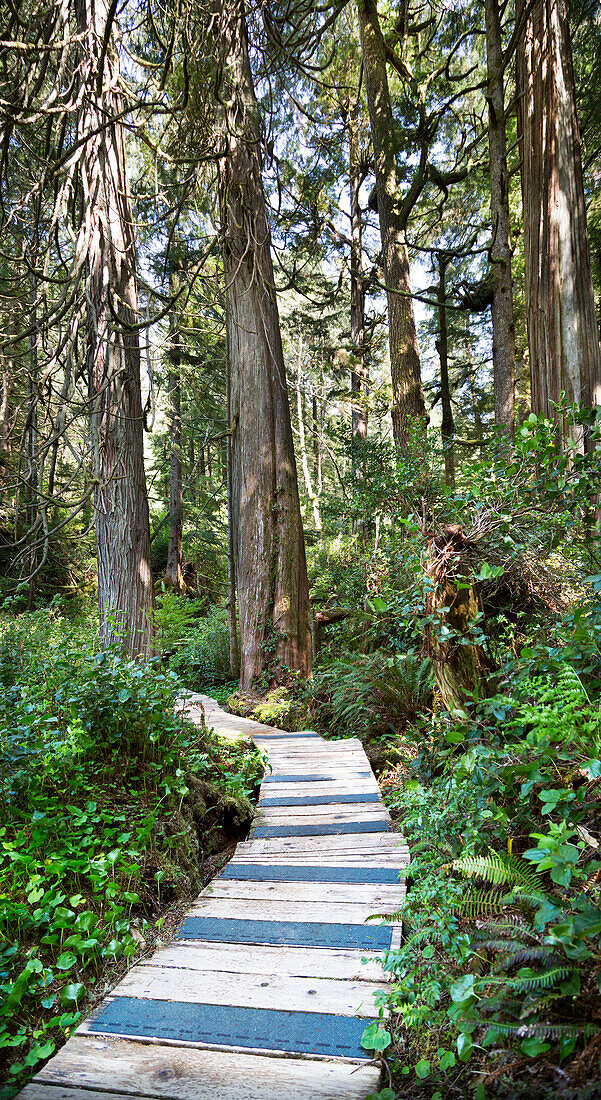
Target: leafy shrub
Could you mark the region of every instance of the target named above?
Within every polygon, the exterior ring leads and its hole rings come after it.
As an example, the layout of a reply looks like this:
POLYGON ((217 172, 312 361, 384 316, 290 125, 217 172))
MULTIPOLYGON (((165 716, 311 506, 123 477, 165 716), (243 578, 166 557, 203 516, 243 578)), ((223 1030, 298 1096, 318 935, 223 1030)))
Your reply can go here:
POLYGON ((438 716, 431 723, 431 742, 414 760, 416 777, 389 798, 413 844, 412 886, 402 913, 409 933, 401 951, 390 953, 387 964, 396 978, 390 1003, 409 1040, 416 1035, 416 1073, 427 1051, 428 1075, 442 1081, 450 1077, 456 1090, 466 1078, 463 1066, 487 1050, 487 1068, 493 1075, 501 1064, 510 1077, 512 1060, 547 1056, 565 1061, 594 1035, 601 1004, 599 973, 601 964, 600 809, 601 759, 598 681, 584 652, 597 644, 594 630, 589 639, 579 638, 580 675, 572 665, 573 651, 537 643, 520 662, 511 663, 504 692, 480 705, 476 723, 459 725, 438 716))
POLYGON ((201 604, 199 600, 191 599, 179 595, 166 589, 157 596, 157 604, 154 616, 157 643, 163 653, 179 647, 185 645, 197 627, 201 611, 201 604))
POLYGON ((205 617, 197 621, 185 634, 181 643, 170 661, 170 666, 189 687, 197 689, 205 685, 221 684, 231 680, 229 646, 229 632, 226 607, 214 607, 205 617))
POLYGON ((174 674, 159 667, 126 660, 112 652, 94 653, 94 636, 81 625, 66 623, 52 610, 0 621, 0 765, 2 784, 0 815, 0 1058, 5 1063, 9 1084, 22 1083, 79 1020, 100 969, 104 979, 135 954, 142 942, 156 935, 159 904, 195 893, 200 885, 202 855, 220 850, 247 827, 253 812, 248 801, 263 770, 260 756, 252 747, 225 742, 181 720, 173 710, 180 686, 174 674))

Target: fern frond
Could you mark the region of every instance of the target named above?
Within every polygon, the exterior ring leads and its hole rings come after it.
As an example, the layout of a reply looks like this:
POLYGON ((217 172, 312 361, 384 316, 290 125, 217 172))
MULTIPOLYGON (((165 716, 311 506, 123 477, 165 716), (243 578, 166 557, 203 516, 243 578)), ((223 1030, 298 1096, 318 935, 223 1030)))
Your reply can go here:
POLYGON ((495 885, 525 886, 534 891, 540 890, 540 880, 536 874, 525 861, 520 858, 491 850, 487 855, 474 855, 464 856, 452 861, 451 865, 452 869, 458 871, 466 877, 479 877, 495 885))
POLYGON ((464 918, 474 921, 481 918, 502 911, 503 905, 503 897, 497 889, 481 889, 465 896, 460 903, 453 907, 453 911, 464 918))
POLYGON ((573 970, 572 966, 559 966, 550 970, 516 977, 510 980, 512 987, 516 992, 529 991, 534 991, 540 989, 549 989, 558 982, 563 981, 570 976, 573 970))
POLYGON ((548 945, 543 945, 539 946, 524 946, 506 956, 502 963, 503 968, 509 968, 519 964, 536 962, 540 963, 544 962, 553 963, 557 961, 559 957, 552 947, 548 945))
MULTIPOLYGON (((470 933, 470 940, 471 946, 480 950, 485 950, 499 954, 508 955, 512 952, 515 952, 515 941, 511 941, 506 939, 488 936, 484 936, 476 939, 474 935, 470 933)), ((523 945, 523 950, 528 951, 527 945, 523 945)), ((507 965, 506 960, 504 960, 504 965, 507 965)))
POLYGON ((599 1033, 599 1029, 596 1025, 586 1024, 582 1027, 575 1024, 553 1024, 543 1023, 521 1024, 508 1023, 496 1021, 492 1024, 485 1019, 478 1021, 481 1026, 489 1026, 501 1035, 508 1036, 514 1035, 520 1038, 537 1038, 543 1040, 549 1039, 556 1040, 563 1038, 578 1038, 582 1035, 586 1038, 599 1033))

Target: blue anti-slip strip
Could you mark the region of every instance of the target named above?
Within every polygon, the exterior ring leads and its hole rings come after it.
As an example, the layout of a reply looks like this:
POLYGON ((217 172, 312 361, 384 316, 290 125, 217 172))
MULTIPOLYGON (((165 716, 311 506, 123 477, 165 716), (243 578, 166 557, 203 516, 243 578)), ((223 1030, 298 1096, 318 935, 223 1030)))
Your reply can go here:
POLYGON ((306 836, 317 836, 368 833, 380 833, 388 830, 388 822, 386 818, 382 818, 369 821, 346 821, 337 823, 296 825, 288 826, 257 826, 253 831, 253 837, 258 838, 306 836))
POLYGON ((315 732, 307 731, 308 732, 292 733, 273 733, 265 734, 261 732, 253 732, 253 739, 260 740, 293 740, 301 738, 304 739, 322 739, 321 735, 315 732))
POLYGON ((334 867, 275 865, 229 863, 224 869, 219 877, 222 879, 244 881, 315 882, 361 884, 399 884, 399 870, 392 868, 362 867, 334 867))
POLYGON ((364 803, 381 803, 381 796, 375 792, 364 794, 333 794, 329 795, 269 797, 260 799, 259 806, 279 806, 290 807, 295 806, 324 805, 332 803, 338 803, 342 804, 349 803, 355 804, 364 803))
POLYGON ((389 950, 393 931, 389 925, 368 924, 364 925, 306 922, 251 920, 228 918, 198 917, 187 917, 175 934, 175 939, 198 940, 219 942, 336 948, 389 950))
POLYGON ((361 1018, 322 1013, 300 1012, 122 997, 116 997, 104 1008, 90 1025, 91 1032, 120 1035, 147 1037, 220 1046, 361 1059, 372 1057, 360 1045, 361 1037, 369 1021, 361 1018))

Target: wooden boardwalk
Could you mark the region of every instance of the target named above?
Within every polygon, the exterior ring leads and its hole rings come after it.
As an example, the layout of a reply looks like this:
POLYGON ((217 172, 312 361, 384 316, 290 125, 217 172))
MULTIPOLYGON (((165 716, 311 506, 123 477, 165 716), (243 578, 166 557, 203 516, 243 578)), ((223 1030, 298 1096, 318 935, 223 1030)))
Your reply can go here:
POLYGON ((33 1080, 19 1094, 19 1100, 125 1100, 128 1096, 169 1100, 362 1100, 379 1086, 379 1072, 359 1043, 367 1022, 378 1015, 373 994, 387 984, 378 956, 400 941, 400 925, 366 920, 373 914, 396 913, 404 896, 398 875, 409 859, 402 837, 389 831, 389 820, 366 756, 358 739, 330 742, 309 731, 291 734, 225 713, 207 696, 188 695, 185 708, 190 717, 199 721, 204 710, 208 725, 227 738, 249 737, 268 754, 270 769, 263 780, 257 814, 249 840, 238 845, 233 859, 198 897, 169 944, 136 965, 33 1080))

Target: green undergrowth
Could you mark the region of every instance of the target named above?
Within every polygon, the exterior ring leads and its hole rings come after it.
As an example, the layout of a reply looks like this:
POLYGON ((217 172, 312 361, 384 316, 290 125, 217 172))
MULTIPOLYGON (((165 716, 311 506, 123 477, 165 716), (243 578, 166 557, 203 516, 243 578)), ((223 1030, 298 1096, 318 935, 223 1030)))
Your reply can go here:
POLYGON ((410 756, 383 783, 386 800, 413 849, 404 912, 405 944, 386 958, 394 982, 388 1002, 394 1024, 374 1030, 366 1045, 387 1053, 398 1097, 547 1097, 586 1098, 600 1095, 601 1059, 601 614, 598 603, 578 608, 559 623, 539 627, 515 659, 507 659, 498 695, 479 704, 471 718, 440 712, 404 738, 410 756))
POLYGON ((162 935, 164 925, 224 861, 232 844, 247 832, 263 767, 261 756, 249 743, 230 743, 175 716, 174 703, 181 685, 173 674, 154 664, 143 666, 108 652, 94 652, 94 637, 85 624, 70 623, 53 609, 0 621, 0 1001, 1 1097, 10 1097, 69 1034, 93 1003, 115 983, 137 954, 162 935))

